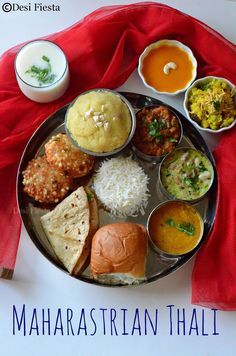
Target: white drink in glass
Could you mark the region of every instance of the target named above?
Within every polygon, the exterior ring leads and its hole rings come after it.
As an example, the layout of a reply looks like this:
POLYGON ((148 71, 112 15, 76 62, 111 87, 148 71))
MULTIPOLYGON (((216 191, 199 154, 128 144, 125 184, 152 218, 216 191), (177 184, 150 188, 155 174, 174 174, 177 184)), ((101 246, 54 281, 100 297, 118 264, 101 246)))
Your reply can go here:
POLYGON ((63 95, 67 89, 69 84, 69 72, 68 63, 65 55, 61 48, 53 42, 45 40, 35 40, 23 46, 18 53, 15 60, 15 71, 18 84, 23 94, 33 101, 43 103, 54 101, 63 95))

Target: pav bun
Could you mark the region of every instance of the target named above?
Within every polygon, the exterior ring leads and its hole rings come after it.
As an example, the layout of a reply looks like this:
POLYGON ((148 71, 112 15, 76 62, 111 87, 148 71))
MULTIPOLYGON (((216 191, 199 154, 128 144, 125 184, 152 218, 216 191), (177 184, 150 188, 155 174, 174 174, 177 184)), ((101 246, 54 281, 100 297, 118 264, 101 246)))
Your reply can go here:
POLYGON ((145 274, 148 240, 147 232, 143 225, 127 222, 123 223, 114 223, 101 227, 95 234, 92 241, 91 258, 91 271, 94 278, 105 284, 137 284, 145 279, 145 274))

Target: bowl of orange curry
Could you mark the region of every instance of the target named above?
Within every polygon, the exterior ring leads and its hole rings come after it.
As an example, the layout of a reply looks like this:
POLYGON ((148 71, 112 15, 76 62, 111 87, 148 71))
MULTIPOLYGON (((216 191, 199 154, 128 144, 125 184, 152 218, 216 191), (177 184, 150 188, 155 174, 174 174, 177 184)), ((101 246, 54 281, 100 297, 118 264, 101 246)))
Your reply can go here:
POLYGON ((185 202, 180 201, 170 200, 171 201, 166 201, 158 205, 150 214, 147 224, 148 233, 151 244, 155 251, 167 257, 176 257, 184 255, 194 250, 200 242, 203 235, 204 225, 202 218, 196 209, 191 205, 185 202))
POLYGON ((197 72, 197 62, 190 48, 178 41, 174 40, 163 39, 149 45, 140 56, 138 70, 140 76, 145 86, 159 94, 175 95, 185 91, 191 84, 195 80, 197 72))

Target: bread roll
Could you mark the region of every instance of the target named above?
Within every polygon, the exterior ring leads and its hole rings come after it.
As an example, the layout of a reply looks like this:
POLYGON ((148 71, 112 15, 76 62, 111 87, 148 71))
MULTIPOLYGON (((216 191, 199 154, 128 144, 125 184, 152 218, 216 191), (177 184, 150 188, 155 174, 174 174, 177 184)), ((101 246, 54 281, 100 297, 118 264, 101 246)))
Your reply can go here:
POLYGON ((142 225, 126 222, 122 223, 117 223, 106 225, 100 228, 95 234, 92 241, 91 258, 91 270, 93 277, 103 283, 110 284, 134 284, 139 283, 145 279, 145 273, 148 239, 146 230, 142 225))

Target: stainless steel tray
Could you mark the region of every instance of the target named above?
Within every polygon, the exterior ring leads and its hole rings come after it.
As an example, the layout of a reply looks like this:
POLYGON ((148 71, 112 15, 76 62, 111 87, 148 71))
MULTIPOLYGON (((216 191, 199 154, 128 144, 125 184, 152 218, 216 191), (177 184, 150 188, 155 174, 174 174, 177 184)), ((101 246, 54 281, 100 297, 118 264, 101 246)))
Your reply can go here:
MULTIPOLYGON (((40 217, 46 213, 47 209, 32 199, 23 192, 22 177, 22 172, 33 157, 44 154, 44 145, 52 135, 65 131, 64 121, 67 106, 62 108, 50 116, 37 130, 30 139, 24 152, 19 167, 17 181, 19 210, 26 229, 31 239, 42 254, 51 262, 66 273, 68 273, 55 255, 53 250, 41 226, 40 217)), ((204 235, 199 245, 191 252, 181 257, 175 258, 167 258, 154 252, 150 246, 148 252, 146 275, 147 279, 142 283, 149 283, 165 276, 179 268, 189 260, 197 251, 202 245, 206 239, 213 225, 215 216, 216 207, 217 185, 217 174, 213 157, 207 145, 202 137, 195 127, 180 113, 172 107, 170 107, 178 116, 182 122, 183 130, 183 137, 180 146, 185 146, 193 147, 205 153, 213 164, 215 175, 213 184, 208 194, 199 202, 194 205, 201 215, 204 221, 204 235)), ((149 188, 151 195, 149 202, 144 215, 140 214, 127 220, 140 223, 146 225, 147 219, 149 214, 156 205, 162 201, 167 200, 161 193, 158 187, 158 164, 148 162, 135 157, 148 175, 150 179, 149 188)), ((148 105, 168 105, 158 100, 151 97, 135 93, 123 92, 122 94, 129 100, 135 110, 137 110, 148 105)), ((99 210, 100 220, 101 225, 120 220, 112 217, 102 209, 99 210)), ((89 266, 80 277, 73 277, 85 282, 102 285, 91 278, 89 266)), ((133 154, 131 148, 128 148, 120 154, 125 155, 133 154)))

